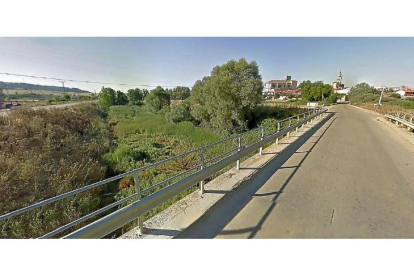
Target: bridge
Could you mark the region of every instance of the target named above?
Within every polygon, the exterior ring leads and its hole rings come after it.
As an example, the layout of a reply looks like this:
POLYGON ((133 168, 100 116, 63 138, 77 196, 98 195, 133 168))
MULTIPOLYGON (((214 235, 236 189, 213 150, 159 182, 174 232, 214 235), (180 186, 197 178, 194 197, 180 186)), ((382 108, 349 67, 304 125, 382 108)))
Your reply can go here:
POLYGON ((138 228, 127 234, 124 238, 153 236, 158 237, 195 238, 414 238, 414 218, 411 214, 414 206, 414 154, 412 136, 400 129, 380 115, 348 105, 338 105, 328 109, 314 109, 278 122, 274 128, 261 128, 227 138, 223 140, 141 168, 78 189, 1 216, 0 220, 10 219, 20 214, 90 189, 103 185, 130 175, 134 176, 136 193, 55 230, 40 238, 49 238, 110 209, 133 199, 133 202, 65 236, 65 238, 101 238, 133 220, 138 220, 138 228), (179 174, 145 189, 140 187, 139 172, 189 154, 201 161, 195 166, 179 174), (142 215, 187 189, 199 185, 199 191, 185 198, 144 223, 142 215), (208 156, 209 147, 224 146, 229 150, 217 156, 208 156), (223 174, 207 184, 205 179, 219 172, 223 174))
POLYGON ((297 141, 286 155, 274 159, 244 184, 243 189, 235 190, 220 204, 212 208, 201 218, 178 236, 182 238, 414 238, 414 155, 413 136, 406 136, 411 142, 398 134, 399 129, 377 120, 380 115, 347 105, 337 105, 330 110, 333 116, 325 122, 313 133, 297 141))

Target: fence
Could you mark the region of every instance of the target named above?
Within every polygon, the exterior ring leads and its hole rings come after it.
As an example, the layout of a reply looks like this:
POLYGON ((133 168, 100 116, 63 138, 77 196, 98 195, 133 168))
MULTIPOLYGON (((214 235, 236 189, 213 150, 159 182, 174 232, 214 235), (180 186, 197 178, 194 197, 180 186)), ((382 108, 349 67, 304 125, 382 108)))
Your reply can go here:
POLYGON ((0 216, 0 221, 4 220, 57 201, 129 176, 133 176, 135 193, 60 227, 40 237, 41 238, 50 238, 70 228, 120 205, 133 201, 132 203, 89 224, 69 234, 64 238, 100 238, 107 235, 133 220, 138 218, 138 227, 143 233, 143 215, 161 204, 193 186, 199 184, 200 193, 204 192, 205 179, 234 163, 237 169, 240 169, 240 160, 248 156, 258 150, 260 155, 264 146, 274 141, 278 143, 280 137, 284 135, 289 136, 289 132, 303 126, 311 121, 316 117, 323 115, 327 109, 315 109, 278 121, 276 126, 261 127, 236 135, 231 136, 222 140, 137 169, 94 183, 72 191, 47 199, 37 203, 0 216), (197 163, 179 173, 145 188, 141 187, 139 173, 175 160, 185 158, 193 160, 198 159, 197 163), (222 153, 214 155, 217 151, 212 151, 213 147, 219 147, 226 150, 222 153))

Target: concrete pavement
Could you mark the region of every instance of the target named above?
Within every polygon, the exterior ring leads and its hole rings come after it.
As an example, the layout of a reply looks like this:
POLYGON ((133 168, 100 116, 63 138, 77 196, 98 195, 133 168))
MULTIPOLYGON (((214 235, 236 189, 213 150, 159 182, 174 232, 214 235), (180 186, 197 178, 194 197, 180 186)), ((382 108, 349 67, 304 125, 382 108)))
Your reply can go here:
POLYGON ((270 162, 241 186, 227 194, 201 217, 180 234, 177 238, 414 238, 414 146, 406 140, 396 134, 389 126, 377 121, 379 115, 347 105, 339 105, 332 108, 333 116, 323 125, 308 135, 300 138, 284 152, 270 162))

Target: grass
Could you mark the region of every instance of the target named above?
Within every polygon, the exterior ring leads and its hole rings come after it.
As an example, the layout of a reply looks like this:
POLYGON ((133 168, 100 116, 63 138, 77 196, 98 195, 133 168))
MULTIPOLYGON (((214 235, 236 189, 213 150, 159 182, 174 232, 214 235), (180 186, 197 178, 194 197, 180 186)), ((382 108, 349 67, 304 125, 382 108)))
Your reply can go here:
MULTIPOLYGON (((196 148, 216 142, 224 137, 206 128, 195 126, 190 122, 168 123, 163 112, 155 114, 147 112, 145 107, 131 106, 112 106, 109 112, 109 122, 118 141, 118 147, 112 152, 105 156, 106 161, 114 174, 118 174, 178 155, 196 148)), ((195 152, 158 166, 147 169, 138 173, 141 189, 145 189, 200 164, 200 152, 195 152)), ((289 106, 285 109, 278 107, 264 106, 256 110, 256 122, 264 126, 266 135, 274 132, 277 127, 277 120, 291 116, 303 111, 293 106, 289 106)), ((206 161, 225 153, 237 147, 237 138, 204 149, 204 160, 206 161)), ((132 177, 128 177, 120 181, 118 192, 114 199, 120 200, 136 192, 135 191, 132 177)), ((144 215, 144 219, 148 219, 197 189, 194 185, 193 187, 176 196, 144 215)), ((260 130, 257 129, 243 136, 243 145, 247 146, 260 141, 260 130)), ((158 187, 150 189, 144 197, 161 189, 197 171, 193 170, 158 187)), ((231 168, 236 164, 232 164, 206 179, 206 183, 231 168)), ((137 225, 134 222, 125 226, 115 234, 119 235, 126 232, 137 225)), ((221 157, 230 156, 234 151, 221 157)), ((133 200, 122 205, 123 206, 130 204, 133 200)), ((207 167, 213 163, 206 163, 207 167)))
POLYGON ((177 124, 171 124, 166 121, 163 113, 155 114, 143 112, 141 107, 133 106, 134 107, 126 106, 117 106, 111 108, 109 115, 112 122, 121 119, 114 127, 114 133, 117 137, 122 138, 130 137, 137 134, 150 136, 157 135, 162 135, 173 136, 186 142, 193 147, 199 147, 206 144, 220 140, 220 136, 206 129, 194 126, 191 122, 181 122, 177 124))
POLYGON ((375 106, 375 104, 378 104, 380 95, 376 94, 369 94, 371 95, 355 96, 350 96, 350 100, 352 104, 360 106, 364 108, 376 111, 382 114, 391 113, 400 111, 409 112, 413 112, 414 108, 414 98, 410 98, 400 99, 392 97, 382 98, 382 107, 375 106))

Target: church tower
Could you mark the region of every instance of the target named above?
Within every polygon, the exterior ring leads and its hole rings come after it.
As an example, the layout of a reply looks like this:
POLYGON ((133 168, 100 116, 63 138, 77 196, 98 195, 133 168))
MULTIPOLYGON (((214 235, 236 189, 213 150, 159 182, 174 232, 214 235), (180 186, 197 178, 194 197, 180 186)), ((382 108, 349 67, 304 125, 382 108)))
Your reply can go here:
POLYGON ((342 84, 342 73, 340 69, 337 79, 335 79, 337 80, 333 82, 332 85, 334 89, 342 89, 344 86, 344 84, 342 84))

